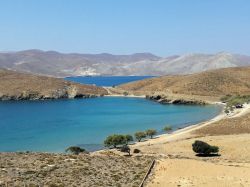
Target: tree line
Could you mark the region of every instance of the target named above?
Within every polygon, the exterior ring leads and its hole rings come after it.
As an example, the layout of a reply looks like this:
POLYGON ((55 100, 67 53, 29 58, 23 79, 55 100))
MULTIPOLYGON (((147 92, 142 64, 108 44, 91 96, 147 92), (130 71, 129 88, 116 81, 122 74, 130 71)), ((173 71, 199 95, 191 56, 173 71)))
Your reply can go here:
MULTIPOLYGON (((104 141, 104 145, 107 147, 112 148, 117 148, 117 146, 119 146, 128 145, 129 143, 134 141, 134 139, 140 142, 144 139, 148 137, 152 139, 157 133, 158 132, 154 129, 149 129, 145 131, 140 131, 135 133, 134 136, 128 134, 126 135, 118 134, 114 134, 107 137, 104 141)), ((170 132, 172 129, 172 127, 171 126, 167 126, 162 129, 166 132, 170 132)))

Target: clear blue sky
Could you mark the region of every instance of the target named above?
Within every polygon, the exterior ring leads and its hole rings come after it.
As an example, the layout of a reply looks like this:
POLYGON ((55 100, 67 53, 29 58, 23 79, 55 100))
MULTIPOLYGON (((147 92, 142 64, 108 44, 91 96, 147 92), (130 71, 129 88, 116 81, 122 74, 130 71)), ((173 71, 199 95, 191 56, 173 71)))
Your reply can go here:
POLYGON ((56 50, 62 52, 97 53, 106 52, 116 54, 128 54, 138 52, 151 52, 160 56, 164 56, 194 52, 211 53, 223 51, 246 54, 250 54, 250 0, 0 0, 0 51, 12 51, 28 49, 56 50))

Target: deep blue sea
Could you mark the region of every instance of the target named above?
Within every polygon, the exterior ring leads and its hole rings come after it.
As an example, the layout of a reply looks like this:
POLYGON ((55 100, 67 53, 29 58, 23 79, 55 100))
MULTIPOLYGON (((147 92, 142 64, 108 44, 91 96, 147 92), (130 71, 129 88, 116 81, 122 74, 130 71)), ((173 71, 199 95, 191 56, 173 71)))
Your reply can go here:
POLYGON ((162 105, 155 102, 140 98, 110 97, 101 97, 103 98, 57 100, 37 101, 6 101, 0 102, 0 151, 34 151, 63 152, 69 146, 76 145, 80 145, 90 151, 102 148, 102 143, 106 136, 116 133, 129 134, 133 134, 137 131, 142 131, 150 128, 154 128, 160 133, 162 133, 162 128, 167 124, 172 125, 175 129, 200 122, 214 117, 220 112, 220 108, 212 105, 206 106, 168 105, 162 105))
POLYGON ((93 85, 93 84, 97 86, 110 86, 108 87, 115 86, 121 84, 130 82, 140 80, 147 78, 151 78, 154 76, 97 76, 89 77, 83 76, 80 76, 76 77, 68 77, 64 79, 80 83, 89 84, 93 85))

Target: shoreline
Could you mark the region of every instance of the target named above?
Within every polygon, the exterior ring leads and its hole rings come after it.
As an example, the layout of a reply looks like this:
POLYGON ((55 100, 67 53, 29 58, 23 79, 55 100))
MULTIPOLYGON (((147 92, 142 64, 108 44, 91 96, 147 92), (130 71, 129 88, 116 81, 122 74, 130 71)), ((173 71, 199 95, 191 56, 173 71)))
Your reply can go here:
POLYGON ((244 126, 248 126, 250 110, 250 103, 245 103, 242 108, 236 109, 228 115, 222 111, 219 115, 212 119, 180 130, 168 135, 164 135, 154 140, 145 141, 140 144, 136 144, 132 147, 139 149, 143 154, 156 157, 157 162, 151 174, 146 182, 146 186, 150 187, 177 186, 219 186, 249 186, 250 167, 249 146, 250 139, 249 132, 249 126, 247 132, 244 126), (216 157, 199 157, 192 151, 192 145, 196 139, 219 147, 219 155, 216 157), (202 134, 202 130, 211 128, 219 132, 214 134, 210 132, 202 134), (233 132, 228 134, 224 133, 225 128, 229 128, 233 132), (236 132, 234 128, 238 128, 244 130, 239 133, 236 132))
MULTIPOLYGON (((160 134, 154 137, 158 139, 167 135, 174 135, 185 131, 190 129, 190 130, 194 128, 195 127, 202 125, 203 123, 207 123, 209 121, 213 120, 223 114, 224 106, 225 106, 223 103, 219 102, 214 102, 207 105, 218 105, 222 107, 220 112, 213 118, 208 120, 193 124, 188 125, 177 129, 171 132, 171 134, 165 133, 160 134)), ((142 98, 146 99, 147 98, 143 95, 139 96, 134 95, 130 95, 126 96, 117 94, 118 95, 106 95, 102 97, 120 97, 137 98, 142 98)), ((12 151, 15 152, 26 152, 26 151, 34 153, 44 153, 61 154, 65 154, 65 152, 60 152, 42 151, 31 151, 27 150, 25 151, 12 151)), ((104 151, 111 150, 109 149, 102 148, 100 149, 89 151, 89 153, 103 152, 104 151)), ((143 143, 145 142, 135 142, 130 146, 132 147, 137 145, 138 144, 143 143)), ((146 139, 145 143, 146 141, 147 143, 152 139, 146 139)), ((159 104, 162 104, 158 102, 156 102, 159 104)), ((100 145, 102 145, 101 143, 100 145)))
MULTIPOLYGON (((238 117, 245 114, 245 113, 250 112, 250 104, 244 104, 244 107, 240 109, 236 109, 230 114, 229 115, 224 112, 225 106, 225 104, 221 102, 212 102, 207 105, 217 105, 222 108, 221 109, 219 113, 214 117, 211 119, 193 124, 188 125, 177 129, 169 133, 164 133, 157 135, 152 139, 145 139, 145 141, 139 142, 134 142, 129 146, 133 147, 131 148, 138 147, 148 144, 155 144, 164 143, 162 142, 177 140, 182 139, 191 132, 198 129, 219 121, 223 119, 229 118, 238 117), (180 136, 184 136, 184 137, 180 137, 180 136)), ((126 96, 116 94, 118 95, 106 95, 103 97, 130 97, 141 98, 145 98, 143 95, 139 96, 132 95, 126 96)), ((101 149, 95 150, 88 152, 91 153, 95 153, 104 152, 113 149, 107 149, 103 148, 101 149)), ((66 154, 63 152, 55 152, 39 151, 35 151, 33 152, 41 153, 66 154)), ((20 152, 18 151, 12 151, 15 152, 20 152)), ((29 151, 32 152, 34 151, 29 151)))
MULTIPOLYGON (((136 148, 141 146, 149 144, 152 145, 156 139, 157 144, 158 143, 162 143, 158 141, 167 140, 164 138, 174 138, 175 136, 179 136, 179 135, 188 133, 199 128, 201 128, 212 123, 219 121, 226 118, 227 116, 228 115, 224 112, 225 106, 225 104, 221 102, 212 102, 208 104, 211 105, 218 105, 222 107, 220 113, 213 118, 205 121, 190 125, 187 126, 180 129, 177 129, 173 131, 170 133, 165 133, 154 136, 154 138, 152 139, 145 139, 144 141, 140 142, 133 142, 133 144, 128 145, 132 147, 132 148, 136 148), (165 137, 166 136, 168 137, 165 137)), ((98 150, 91 152, 89 152, 94 154, 97 153, 101 153, 107 151, 115 151, 115 149, 100 149, 102 150, 98 150)), ((250 104, 249 107, 250 109, 250 104)))
POLYGON ((146 95, 137 95, 139 96, 135 95, 123 95, 117 94, 114 94, 110 95, 105 95, 102 97, 123 97, 127 98, 125 97, 130 98, 146 98, 146 95))
POLYGON ((244 104, 244 108, 239 109, 235 109, 230 115, 227 115, 224 111, 225 105, 222 103, 217 102, 213 104, 218 104, 222 106, 224 106, 219 114, 213 118, 209 120, 195 124, 185 127, 181 129, 178 129, 170 133, 166 133, 159 135, 155 136, 155 138, 151 139, 146 139, 146 141, 140 142, 136 142, 132 145, 130 146, 133 148, 139 148, 142 146, 148 145, 161 144, 167 142, 176 141, 184 139, 190 135, 190 133, 191 133, 196 130, 202 128, 211 124, 219 121, 224 119, 231 118, 239 117, 244 115, 248 113, 250 113, 250 104, 244 104))

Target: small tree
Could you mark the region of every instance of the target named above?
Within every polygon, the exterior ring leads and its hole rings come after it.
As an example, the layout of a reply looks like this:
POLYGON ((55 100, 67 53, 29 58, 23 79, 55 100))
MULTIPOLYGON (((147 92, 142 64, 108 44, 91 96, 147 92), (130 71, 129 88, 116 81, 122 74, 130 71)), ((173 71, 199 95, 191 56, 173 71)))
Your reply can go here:
POLYGON ((69 152, 70 152, 74 154, 77 154, 78 156, 79 153, 86 152, 86 150, 77 146, 73 146, 69 147, 64 151, 69 152))
POLYGON ((156 136, 157 131, 154 129, 147 129, 149 130, 145 130, 147 131, 145 132, 147 136, 148 136, 152 139, 155 134, 156 136))
POLYGON ((168 132, 172 130, 172 127, 169 125, 168 125, 164 127, 163 130, 168 133, 168 132))
POLYGON ((192 145, 193 151, 196 153, 206 156, 206 155, 210 155, 211 153, 215 153, 214 154, 219 152, 219 148, 216 146, 212 146, 207 143, 202 141, 196 140, 192 145))
POLYGON ((126 144, 127 144, 132 141, 133 141, 133 136, 128 134, 126 135, 125 136, 126 144))
POLYGON ((140 142, 142 139, 146 137, 146 136, 145 132, 136 132, 135 134, 135 138, 140 142))
POLYGON ((104 145, 107 147, 111 147, 112 145, 115 149, 118 145, 120 145, 126 144, 126 139, 124 135, 121 135, 116 134, 108 136, 104 142, 104 145))
POLYGON ((134 149, 133 153, 139 153, 142 152, 138 149, 134 149))
POLYGON ((127 92, 123 92, 124 97, 125 96, 128 96, 130 94, 127 92))
POLYGON ((130 155, 130 149, 128 145, 123 145, 120 150, 121 152, 125 152, 128 153, 129 157, 130 155))

